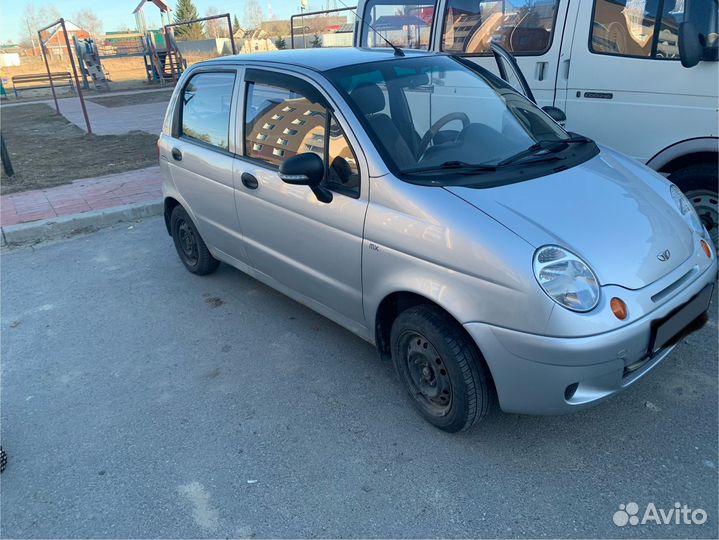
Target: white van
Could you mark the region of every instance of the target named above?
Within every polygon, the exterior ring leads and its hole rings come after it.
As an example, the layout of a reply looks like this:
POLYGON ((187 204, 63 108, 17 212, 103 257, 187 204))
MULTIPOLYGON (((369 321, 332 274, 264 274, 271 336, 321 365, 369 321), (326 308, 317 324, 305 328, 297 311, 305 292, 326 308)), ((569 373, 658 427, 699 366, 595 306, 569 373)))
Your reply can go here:
POLYGON ((719 221, 717 205, 719 138, 717 39, 718 0, 435 0, 359 0, 354 45, 364 47, 388 47, 380 34, 399 47, 441 51, 467 57, 497 74, 497 66, 489 45, 496 42, 513 54, 539 106, 555 106, 566 113, 565 129, 585 135, 634 157, 668 177, 686 192, 716 244, 719 221))

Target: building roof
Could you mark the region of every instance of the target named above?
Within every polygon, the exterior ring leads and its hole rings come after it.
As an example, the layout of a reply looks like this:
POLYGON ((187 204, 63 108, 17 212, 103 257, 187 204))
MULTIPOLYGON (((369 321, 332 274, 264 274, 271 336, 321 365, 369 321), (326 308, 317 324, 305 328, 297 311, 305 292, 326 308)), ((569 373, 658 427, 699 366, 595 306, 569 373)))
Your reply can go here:
MULTIPOLYGON (((84 33, 88 35, 90 34, 87 31, 70 21, 65 19, 65 27, 68 33, 68 34, 75 33, 84 33)), ((58 23, 53 29, 49 36, 44 40, 48 43, 57 35, 62 31, 62 26, 58 23)))
MULTIPOLYGON (((323 71, 354 64, 359 64, 393 58, 394 51, 389 48, 373 48, 369 49, 361 48, 337 47, 339 48, 323 48, 293 49, 254 53, 217 58, 208 62, 238 62, 242 63, 259 61, 280 64, 299 66, 317 71, 323 71)), ((404 50, 407 57, 413 57, 426 56, 434 54, 423 51, 404 50)))

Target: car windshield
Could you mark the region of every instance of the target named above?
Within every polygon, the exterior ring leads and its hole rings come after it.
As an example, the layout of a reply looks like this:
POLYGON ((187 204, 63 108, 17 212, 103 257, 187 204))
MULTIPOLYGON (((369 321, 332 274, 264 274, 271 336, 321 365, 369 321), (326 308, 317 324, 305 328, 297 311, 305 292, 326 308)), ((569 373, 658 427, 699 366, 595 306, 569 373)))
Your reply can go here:
POLYGON ((400 174, 411 175, 442 172, 452 173, 464 169, 480 171, 520 163, 525 164, 546 161, 568 146, 567 142, 577 142, 535 105, 499 79, 479 68, 470 68, 464 61, 448 56, 436 55, 414 58, 399 58, 338 68, 325 74, 337 86, 360 119, 389 167, 400 174))

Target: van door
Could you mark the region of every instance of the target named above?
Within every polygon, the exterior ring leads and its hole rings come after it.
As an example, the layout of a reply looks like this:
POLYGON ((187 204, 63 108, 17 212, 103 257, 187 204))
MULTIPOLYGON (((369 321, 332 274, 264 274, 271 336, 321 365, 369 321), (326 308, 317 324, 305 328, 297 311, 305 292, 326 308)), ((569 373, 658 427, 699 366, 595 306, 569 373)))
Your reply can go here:
POLYGON ((444 17, 437 21, 436 27, 441 34, 438 45, 440 50, 464 56, 498 75, 497 66, 490 49, 490 43, 496 42, 513 55, 531 88, 539 106, 554 105, 556 81, 562 37, 569 0, 445 0, 444 5, 444 17))
POLYGON ((234 201, 233 178, 233 159, 235 122, 231 113, 234 89, 237 77, 236 70, 231 68, 204 68, 193 72, 178 95, 172 136, 168 141, 170 145, 168 159, 170 172, 176 188, 188 205, 187 209, 208 246, 218 249, 240 260, 245 259, 234 201))
POLYGON ((362 243, 369 184, 365 165, 358 160, 357 145, 348 137, 337 116, 327 105, 320 91, 305 79, 265 69, 245 69, 245 104, 238 118, 243 124, 244 150, 235 165, 237 211, 243 224, 243 235, 251 266, 278 284, 280 289, 341 324, 359 333, 365 326, 362 302, 362 243), (325 179, 322 184, 334 194, 331 203, 320 202, 308 187, 283 183, 278 174, 279 165, 288 157, 307 152, 317 153, 325 162, 325 179))
MULTIPOLYGON (((684 19, 685 0, 590 0, 581 3, 573 36, 566 88, 557 106, 565 110, 567 129, 590 137, 645 162, 661 150, 681 141, 697 137, 716 135, 716 84, 717 70, 715 62, 701 62, 693 68, 684 68, 681 64, 678 46, 678 26, 684 19)), ((706 6, 707 35, 716 34, 716 2, 712 0, 692 0, 692 6, 706 6)))

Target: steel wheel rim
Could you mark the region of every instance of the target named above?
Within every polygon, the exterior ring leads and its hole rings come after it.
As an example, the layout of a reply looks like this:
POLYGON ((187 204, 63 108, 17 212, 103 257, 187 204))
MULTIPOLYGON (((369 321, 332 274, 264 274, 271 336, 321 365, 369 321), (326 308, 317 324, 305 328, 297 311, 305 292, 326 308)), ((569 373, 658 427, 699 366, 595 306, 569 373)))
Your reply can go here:
POLYGON ((447 415, 451 409, 453 401, 453 397, 451 381, 443 359, 429 340, 419 333, 414 331, 408 331, 400 336, 400 348, 406 381, 414 398, 426 412, 434 416, 442 417, 447 415))
POLYGON ((717 246, 717 240, 719 229, 719 217, 718 198, 717 193, 705 189, 701 190, 692 190, 687 192, 686 196, 694 207, 702 223, 706 228, 715 247, 717 246))
POLYGON ((193 231, 186 220, 181 220, 178 225, 178 244, 187 263, 191 265, 196 265, 198 258, 198 248, 196 239, 193 231))

